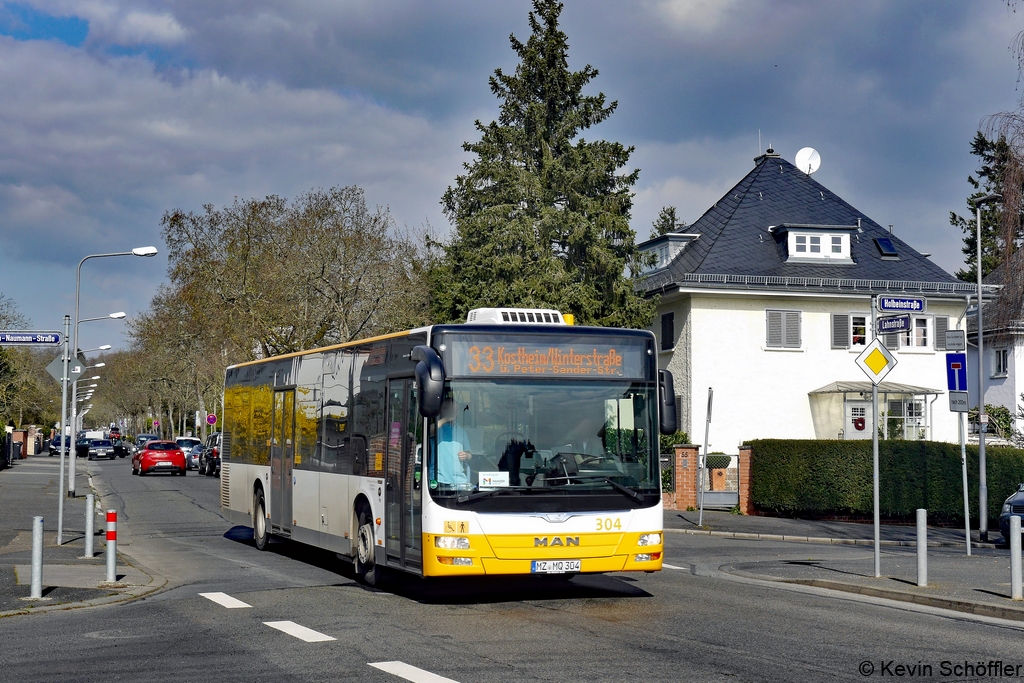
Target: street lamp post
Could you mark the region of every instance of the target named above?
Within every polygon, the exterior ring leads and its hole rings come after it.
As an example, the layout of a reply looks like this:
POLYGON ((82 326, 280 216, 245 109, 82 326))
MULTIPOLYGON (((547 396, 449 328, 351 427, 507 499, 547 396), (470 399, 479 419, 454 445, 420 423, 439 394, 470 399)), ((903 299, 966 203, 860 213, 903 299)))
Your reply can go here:
MULTIPOLYGON (((152 257, 159 251, 153 246, 135 248, 130 251, 87 255, 78 264, 76 279, 75 310, 73 325, 73 335, 72 349, 74 354, 78 354, 78 326, 80 322, 79 316, 80 304, 80 291, 81 269, 86 260, 97 258, 124 256, 152 257)), ((70 458, 70 469, 67 493, 68 497, 75 497, 75 484, 76 456, 70 458)), ((77 428, 77 402, 72 403, 72 418, 71 423, 73 428, 77 428)), ((104 317, 116 319, 124 317, 124 312, 104 317)))
POLYGON ((987 426, 987 416, 985 412, 984 347, 982 272, 981 206, 1003 198, 998 194, 990 194, 975 201, 977 232, 976 240, 977 306, 978 356, 979 424, 979 534, 981 542, 987 542, 988 538, 987 470, 986 462, 985 437, 987 426))

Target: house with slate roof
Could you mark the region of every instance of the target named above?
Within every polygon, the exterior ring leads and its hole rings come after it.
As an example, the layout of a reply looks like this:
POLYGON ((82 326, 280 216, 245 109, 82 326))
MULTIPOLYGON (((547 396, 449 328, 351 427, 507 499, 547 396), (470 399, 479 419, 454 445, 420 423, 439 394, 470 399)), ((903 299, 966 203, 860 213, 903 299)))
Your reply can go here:
POLYGON ((658 258, 641 285, 648 295, 660 297, 653 331, 659 340, 659 367, 674 374, 680 428, 699 442, 704 432, 709 387, 714 389, 710 450, 735 454, 741 442, 761 438, 869 439, 875 424, 885 437, 958 441, 957 417, 949 410, 946 388, 945 330, 964 328, 968 298, 976 288, 959 280, 770 149, 755 159, 754 169, 690 226, 639 245, 658 258), (871 383, 854 360, 871 341, 871 306, 876 295, 924 298, 925 310, 911 314, 911 330, 881 336, 898 363, 879 385, 879 416, 871 415, 871 383))

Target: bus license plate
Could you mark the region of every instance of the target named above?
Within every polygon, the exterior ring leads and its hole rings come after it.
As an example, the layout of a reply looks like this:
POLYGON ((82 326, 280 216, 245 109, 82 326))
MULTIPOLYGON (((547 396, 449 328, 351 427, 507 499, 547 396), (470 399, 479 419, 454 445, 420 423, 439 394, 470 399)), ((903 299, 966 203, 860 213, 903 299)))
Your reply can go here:
POLYGON ((551 574, 573 572, 579 572, 581 568, 581 560, 551 560, 547 561, 531 561, 531 573, 544 573, 551 574))

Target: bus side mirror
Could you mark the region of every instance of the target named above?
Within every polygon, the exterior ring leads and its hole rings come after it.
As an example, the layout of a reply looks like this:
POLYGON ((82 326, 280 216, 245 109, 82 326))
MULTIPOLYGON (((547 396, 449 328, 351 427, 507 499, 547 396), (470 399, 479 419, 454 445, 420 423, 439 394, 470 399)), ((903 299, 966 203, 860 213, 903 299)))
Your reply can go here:
POLYGON ((659 376, 659 401, 660 431, 662 434, 669 435, 677 432, 677 420, 673 376, 668 370, 660 370, 658 374, 659 376))
POLYGON ((411 355, 411 360, 416 361, 415 372, 420 415, 424 417, 433 418, 437 417, 442 407, 445 374, 443 365, 436 351, 432 347, 420 345, 413 348, 411 355))

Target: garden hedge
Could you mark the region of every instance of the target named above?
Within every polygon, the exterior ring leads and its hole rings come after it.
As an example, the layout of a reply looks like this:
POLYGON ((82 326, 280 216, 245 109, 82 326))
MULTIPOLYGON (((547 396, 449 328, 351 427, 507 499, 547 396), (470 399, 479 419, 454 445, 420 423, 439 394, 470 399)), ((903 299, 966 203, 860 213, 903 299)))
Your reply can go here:
MULTIPOLYGON (((804 440, 757 440, 751 442, 751 489, 754 506, 778 514, 813 516, 871 516, 873 512, 872 479, 872 445, 870 441, 804 440)), ((889 519, 912 519, 917 508, 927 508, 931 520, 953 522, 964 519, 960 448, 958 444, 923 441, 882 441, 879 446, 880 492, 880 515, 889 519)), ((986 450, 989 519, 998 519, 1003 500, 1024 482, 1024 450, 989 446, 986 450)), ((969 500, 972 525, 977 525, 978 495, 978 446, 967 446, 969 500)))

